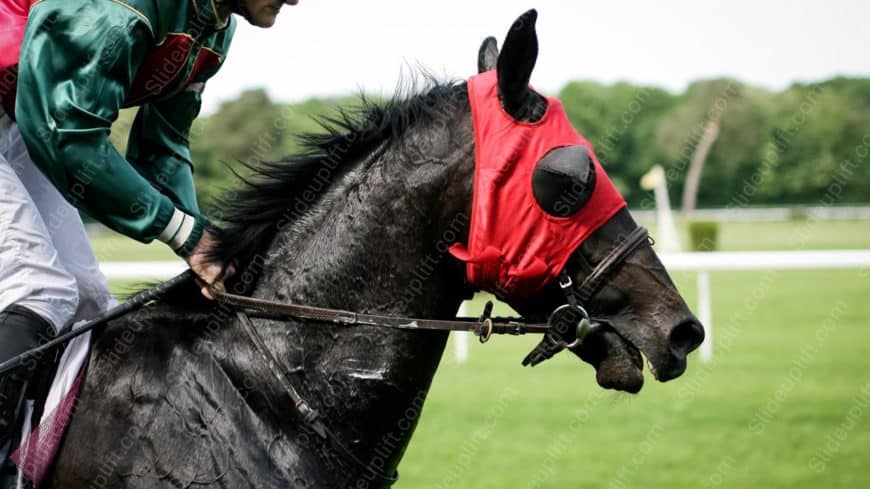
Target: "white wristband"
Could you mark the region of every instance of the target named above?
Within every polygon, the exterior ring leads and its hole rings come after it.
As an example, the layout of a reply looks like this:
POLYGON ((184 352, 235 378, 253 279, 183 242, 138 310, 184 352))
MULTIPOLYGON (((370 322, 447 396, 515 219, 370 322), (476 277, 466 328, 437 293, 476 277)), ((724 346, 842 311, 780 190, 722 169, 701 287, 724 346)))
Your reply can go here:
POLYGON ((168 224, 160 234, 157 239, 169 245, 173 250, 177 250, 183 246, 193 231, 195 222, 195 218, 191 215, 187 214, 176 208, 168 224))

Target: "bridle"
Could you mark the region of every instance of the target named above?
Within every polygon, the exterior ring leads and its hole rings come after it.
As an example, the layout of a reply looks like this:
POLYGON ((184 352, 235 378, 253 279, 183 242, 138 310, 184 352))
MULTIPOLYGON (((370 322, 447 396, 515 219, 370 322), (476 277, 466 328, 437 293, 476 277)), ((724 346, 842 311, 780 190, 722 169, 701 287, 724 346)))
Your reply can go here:
POLYGON ((553 310, 547 323, 531 323, 522 319, 491 317, 492 303, 488 302, 481 316, 476 318, 459 318, 452 320, 423 319, 389 315, 369 314, 260 299, 228 293, 217 288, 211 290, 217 301, 233 307, 245 332, 272 373, 292 402, 295 410, 308 427, 351 461, 366 474, 383 482, 394 483, 399 474, 385 475, 366 464, 353 454, 327 426, 319 412, 304 399, 286 376, 282 364, 271 352, 251 319, 258 318, 282 321, 299 320, 317 323, 327 323, 351 327, 366 326, 406 330, 467 331, 473 332, 483 344, 494 334, 518 335, 540 333, 544 335, 541 341, 523 361, 524 365, 536 365, 566 348, 573 349, 582 344, 584 338, 599 327, 583 307, 605 283, 615 270, 641 245, 649 242, 648 231, 642 227, 637 227, 615 246, 594 268, 579 286, 575 287, 567 273, 563 271, 558 284, 567 301, 553 310))
POLYGON ((575 351, 589 334, 600 328, 602 323, 590 317, 584 304, 588 304, 595 294, 603 287, 607 280, 622 263, 642 244, 654 244, 645 227, 638 226, 607 253, 607 254, 591 271, 579 286, 575 288, 569 275, 564 269, 561 273, 558 284, 564 295, 566 302, 553 310, 548 319, 548 328, 541 341, 523 360, 523 366, 534 366, 550 358, 564 349, 575 351))
POLYGON ((547 323, 531 323, 522 319, 490 317, 493 302, 488 302, 479 318, 458 318, 454 320, 421 319, 390 315, 369 314, 261 299, 228 293, 217 288, 212 288, 212 293, 219 302, 232 306, 245 332, 272 373, 292 402, 295 410, 308 427, 370 477, 391 484, 398 480, 398 472, 388 475, 378 471, 355 456, 327 426, 319 412, 304 399, 286 376, 281 363, 271 352, 251 319, 258 318, 283 321, 302 320, 317 323, 327 323, 351 327, 362 326, 379 327, 406 330, 469 331, 477 335, 481 343, 488 341, 492 334, 520 335, 540 332, 544 336, 541 341, 523 361, 524 365, 536 365, 566 348, 573 349, 580 345, 585 337, 599 327, 583 307, 605 283, 618 266, 623 262, 641 245, 649 242, 648 231, 642 227, 637 227, 615 246, 593 269, 576 289, 568 274, 563 271, 558 284, 567 301, 553 310, 547 323))
POLYGON ((593 269, 580 285, 575 288, 568 274, 563 271, 560 277, 559 286, 566 296, 566 302, 553 310, 547 323, 533 323, 520 318, 491 317, 491 301, 487 305, 482 315, 478 317, 461 317, 451 320, 423 319, 392 315, 370 314, 335 309, 273 301, 234 294, 216 288, 211 291, 218 301, 236 308, 237 313, 248 320, 255 318, 278 320, 302 320, 319 323, 328 323, 346 326, 366 326, 408 330, 464 331, 472 332, 485 344, 493 334, 523 335, 537 333, 547 334, 555 331, 553 320, 565 309, 579 309, 586 318, 590 319, 582 305, 588 302, 602 286, 615 269, 640 245, 649 241, 648 231, 643 227, 637 227, 615 246, 593 269))
MULTIPOLYGON (((539 333, 544 335, 542 341, 523 361, 523 365, 536 365, 566 348, 573 349, 600 325, 583 308, 612 274, 636 249, 650 240, 646 228, 637 227, 615 246, 593 269, 579 286, 575 287, 568 275, 564 271, 558 283, 567 301, 553 310, 547 323, 531 323, 522 319, 491 317, 492 303, 488 302, 481 317, 450 320, 420 319, 389 315, 366 314, 334 309, 284 303, 231 294, 213 287, 212 292, 219 302, 232 306, 246 333, 278 382, 289 396, 298 415, 316 433, 371 477, 390 484, 397 480, 397 472, 390 476, 382 474, 356 457, 325 424, 320 414, 300 395, 287 378, 282 364, 271 352, 252 321, 251 317, 283 321, 300 320, 318 323, 329 323, 351 327, 366 326, 411 330, 471 331, 484 343, 494 334, 517 335, 539 333)), ((0 364, 0 376, 5 375, 28 359, 54 349, 85 333, 123 316, 170 294, 176 287, 193 279, 194 275, 190 269, 173 278, 141 292, 97 318, 38 347, 20 354, 0 364)))

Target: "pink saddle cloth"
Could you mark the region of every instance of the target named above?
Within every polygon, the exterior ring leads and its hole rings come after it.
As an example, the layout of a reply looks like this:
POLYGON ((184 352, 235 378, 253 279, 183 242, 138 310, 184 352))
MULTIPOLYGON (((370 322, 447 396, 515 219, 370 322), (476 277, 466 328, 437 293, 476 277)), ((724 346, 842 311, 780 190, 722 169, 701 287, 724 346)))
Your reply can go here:
POLYGON ((84 379, 90 350, 91 336, 89 332, 71 341, 62 356, 47 397, 42 415, 35 427, 30 412, 26 413, 24 430, 21 444, 11 457, 12 461, 19 467, 19 471, 38 489, 44 481, 58 453, 63 437, 76 405, 79 391, 84 379))

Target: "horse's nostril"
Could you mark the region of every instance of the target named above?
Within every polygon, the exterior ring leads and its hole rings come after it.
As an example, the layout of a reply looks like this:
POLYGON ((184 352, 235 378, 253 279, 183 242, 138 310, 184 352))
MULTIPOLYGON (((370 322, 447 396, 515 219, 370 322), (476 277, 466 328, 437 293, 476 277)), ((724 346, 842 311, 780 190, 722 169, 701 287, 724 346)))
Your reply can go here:
POLYGON ((679 357, 684 357, 697 348, 703 341, 705 337, 705 333, 703 328, 700 323, 694 320, 687 320, 678 325, 671 331, 669 339, 670 347, 673 354, 679 357))

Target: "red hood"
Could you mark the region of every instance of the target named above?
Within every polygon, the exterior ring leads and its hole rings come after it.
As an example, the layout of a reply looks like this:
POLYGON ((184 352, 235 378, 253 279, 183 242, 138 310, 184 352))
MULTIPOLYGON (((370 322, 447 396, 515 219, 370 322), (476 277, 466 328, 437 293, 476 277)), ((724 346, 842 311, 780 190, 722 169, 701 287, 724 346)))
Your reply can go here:
POLYGON ((496 71, 490 71, 468 79, 468 85, 476 147, 476 164, 472 210, 468 245, 456 244, 449 249, 452 255, 467 263, 467 276, 470 283, 478 288, 496 293, 501 298, 517 303, 533 296, 556 279, 574 250, 589 236, 627 204, 607 176, 594 154, 591 144, 572 127, 559 100, 547 97, 548 106, 542 118, 534 123, 518 121, 505 112, 499 101, 496 71), (596 185, 588 202, 576 213, 568 217, 556 217, 544 211, 535 199, 532 187, 532 174, 537 163, 552 149, 581 144, 588 149, 596 171, 596 185))

